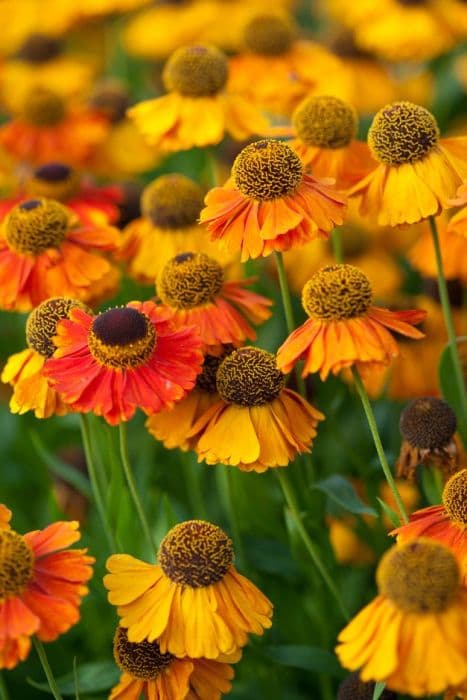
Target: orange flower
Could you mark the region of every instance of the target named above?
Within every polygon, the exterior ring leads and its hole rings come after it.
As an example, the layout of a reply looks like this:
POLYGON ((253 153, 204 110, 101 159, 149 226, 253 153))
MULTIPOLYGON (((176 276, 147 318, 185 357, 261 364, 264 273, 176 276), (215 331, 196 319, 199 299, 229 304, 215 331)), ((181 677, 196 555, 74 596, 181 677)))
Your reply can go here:
MULTIPOLYGON (((463 208, 447 222, 443 217, 437 218, 437 223, 444 276, 448 279, 460 279, 463 284, 467 286, 467 208, 463 208)), ((437 268, 435 252, 430 229, 426 227, 422 234, 408 254, 408 258, 412 265, 424 276, 437 277, 437 268)))
POLYGON ((218 240, 230 251, 241 251, 241 261, 267 255, 274 251, 285 251, 292 247, 302 245, 317 238, 327 238, 335 225, 342 224, 346 208, 346 198, 335 191, 329 181, 316 179, 304 172, 304 168, 298 156, 287 144, 272 140, 260 140, 244 148, 234 162, 231 179, 222 187, 216 187, 208 193, 205 200, 206 206, 201 213, 200 222, 206 223, 213 239, 218 240))
POLYGON ((57 326, 57 335, 54 339, 57 349, 54 356, 46 362, 44 372, 51 384, 74 410, 102 415, 108 423, 114 425, 130 419, 139 406, 148 416, 171 406, 183 397, 193 387, 203 359, 198 337, 192 328, 176 330, 169 321, 169 314, 150 301, 131 303, 124 307, 110 309, 94 317, 79 309, 71 309, 68 320, 61 321, 57 326))
POLYGON ((32 91, 25 99, 19 114, 12 121, 0 127, 0 143, 11 154, 18 159, 30 163, 40 164, 65 159, 68 164, 76 166, 83 166, 96 148, 104 139, 108 131, 108 124, 106 119, 96 112, 84 109, 68 108, 61 97, 47 89, 41 88, 32 91))
POLYGON ((106 251, 115 249, 118 242, 118 231, 107 225, 80 225, 74 213, 58 202, 42 198, 26 200, 14 207, 2 223, 0 230, 0 308, 25 311, 30 309, 51 296, 67 296, 86 300, 92 292, 92 286, 106 275, 110 269, 110 264, 102 257, 89 251, 93 249, 106 251))
POLYGON ((424 311, 415 310, 395 312, 372 305, 372 288, 366 276, 358 269, 350 265, 335 265, 325 267, 313 275, 304 287, 302 294, 302 305, 310 318, 290 335, 279 349, 277 355, 278 368, 288 373, 299 359, 305 359, 302 376, 318 371, 322 380, 326 379, 330 372, 337 374, 343 369, 355 365, 360 369, 386 366, 399 352, 398 346, 389 330, 417 339, 424 335, 412 326, 422 321, 426 315, 424 311))
POLYGON ((29 654, 30 638, 34 633, 41 641, 53 641, 79 620, 79 606, 82 598, 88 591, 85 584, 91 578, 94 559, 86 555, 87 549, 75 550, 65 549, 80 539, 79 522, 57 522, 45 528, 21 535, 12 530, 9 524, 11 513, 5 506, 0 505, 0 668, 12 668, 29 654))

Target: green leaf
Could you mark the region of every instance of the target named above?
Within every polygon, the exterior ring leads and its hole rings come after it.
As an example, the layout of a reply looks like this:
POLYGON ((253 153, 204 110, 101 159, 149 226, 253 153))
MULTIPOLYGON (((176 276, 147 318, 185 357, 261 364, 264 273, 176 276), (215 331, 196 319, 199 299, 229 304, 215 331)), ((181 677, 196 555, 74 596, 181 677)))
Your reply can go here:
POLYGON ((30 432, 31 441, 37 453, 51 472, 62 479, 73 487, 86 497, 91 498, 92 493, 89 481, 86 476, 81 473, 49 451, 35 431, 30 432))
POLYGON ((386 683, 382 682, 377 682, 374 689, 373 696, 372 700, 379 700, 385 688, 386 683))
MULTIPOLYGON (((118 682, 120 676, 120 672, 113 661, 103 661, 101 662, 94 662, 81 665, 74 671, 56 679, 59 690, 63 695, 76 697, 76 688, 78 685, 80 693, 95 693, 108 690, 118 682)), ((34 687, 45 692, 52 694, 48 683, 41 683, 28 678, 28 682, 34 687)))
POLYGON ((267 656, 276 662, 281 665, 319 673, 324 673, 336 676, 341 674, 342 670, 335 656, 331 652, 316 647, 293 645, 283 645, 281 646, 268 646, 263 650, 267 656))
MULTIPOLYGON (((441 355, 438 370, 441 389, 444 398, 454 411, 456 415, 458 423, 458 430, 462 437, 465 446, 467 443, 467 416, 465 413, 459 387, 456 381, 456 373, 454 367, 450 346, 446 345, 441 355)), ((466 342, 467 338, 458 338, 458 342, 466 342)), ((464 392, 467 387, 464 386, 464 392)))
POLYGON ((356 514, 377 516, 377 512, 372 508, 363 502, 359 497, 350 481, 341 475, 333 475, 325 479, 315 483, 312 488, 322 491, 332 500, 349 512, 356 514))
POLYGON ((378 496, 377 499, 386 515, 394 526, 395 527, 399 527, 401 524, 400 519, 397 513, 393 510, 381 499, 378 496))

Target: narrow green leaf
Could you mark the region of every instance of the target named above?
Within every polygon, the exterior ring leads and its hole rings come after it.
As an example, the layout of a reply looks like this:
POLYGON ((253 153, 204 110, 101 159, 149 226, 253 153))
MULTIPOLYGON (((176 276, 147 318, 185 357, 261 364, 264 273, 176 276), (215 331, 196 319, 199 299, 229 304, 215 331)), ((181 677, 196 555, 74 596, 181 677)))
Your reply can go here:
POLYGON ((382 682, 377 682, 374 689, 373 696, 372 700, 379 700, 385 688, 386 683, 382 682))
POLYGON ((322 491, 332 500, 349 512, 356 514, 377 516, 377 512, 372 508, 363 502, 359 497, 350 481, 341 475, 333 475, 325 479, 315 483, 312 488, 322 491))
POLYGON ((46 447, 39 436, 35 431, 31 431, 30 435, 33 446, 39 456, 44 462, 50 470, 53 473, 71 485, 87 498, 91 498, 92 493, 88 478, 83 474, 65 462, 61 460, 51 452, 46 447))
POLYGON ((397 513, 388 506, 384 501, 377 497, 377 499, 386 515, 394 526, 395 527, 400 527, 400 519, 397 513))
MULTIPOLYGON (((458 430, 462 437, 465 446, 467 444, 467 415, 464 415, 462 400, 460 393, 460 389, 456 381, 456 376, 453 365, 452 355, 449 345, 446 345, 441 355, 438 369, 440 385, 443 396, 445 400, 455 412, 458 423, 458 430)), ((467 342, 467 337, 458 338, 458 341, 467 342)), ((464 391, 467 390, 464 385, 464 391)))
POLYGON ((264 649, 265 654, 270 658, 281 665, 319 673, 324 673, 336 676, 340 675, 342 671, 336 658, 331 652, 316 647, 292 645, 284 645, 282 646, 269 646, 264 649))
MULTIPOLYGON (((81 665, 74 671, 56 679, 59 690, 63 695, 76 697, 76 688, 78 686, 81 693, 97 693, 102 691, 106 691, 118 682, 120 673, 114 662, 110 661, 101 661, 81 665)), ((38 682, 28 678, 28 682, 34 687, 45 692, 51 693, 48 683, 38 682)))

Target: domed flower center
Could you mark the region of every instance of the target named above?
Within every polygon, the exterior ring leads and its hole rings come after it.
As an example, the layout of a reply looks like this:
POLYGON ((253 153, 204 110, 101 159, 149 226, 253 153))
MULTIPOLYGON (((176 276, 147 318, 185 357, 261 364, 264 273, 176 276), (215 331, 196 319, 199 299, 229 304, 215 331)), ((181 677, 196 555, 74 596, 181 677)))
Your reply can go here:
POLYGON ((288 17, 271 14, 261 14, 253 18, 246 26, 244 32, 244 42, 247 49, 253 53, 268 56, 278 56, 286 53, 290 48, 294 39, 295 32, 292 23, 288 17))
POLYGON ((403 437, 414 447, 431 450, 442 448, 449 444, 457 428, 457 422, 455 414, 449 405, 442 400, 434 397, 421 397, 411 402, 403 411, 400 418, 400 430, 403 437))
POLYGON ((37 168, 26 182, 26 190, 31 196, 38 197, 44 197, 64 202, 76 195, 79 189, 79 179, 78 174, 65 164, 59 163, 48 163, 37 168))
POLYGON ((372 289, 368 278, 357 268, 351 265, 343 264, 339 265, 326 266, 314 274, 305 285, 302 292, 302 305, 309 316, 325 320, 341 320, 360 316, 366 313, 372 301, 372 289))
POLYGON ((277 369, 275 356, 267 351, 253 347, 245 347, 232 352, 221 364, 218 370, 216 381, 219 394, 224 401, 241 406, 247 407, 260 406, 272 402, 279 395, 285 384, 285 378, 282 372, 277 369))
POLYGON ((260 201, 267 201, 286 196, 292 193, 301 183, 303 176, 303 166, 297 154, 285 143, 272 140, 261 140, 245 147, 235 159, 232 171, 236 186, 242 193, 251 198, 260 201))
POLYGON ((1 529, 0 532, 0 602, 6 598, 12 597, 21 594, 33 575, 33 566, 34 558, 32 550, 22 536, 11 530, 1 529))
POLYGON ((150 642, 146 640, 139 643, 133 643, 128 640, 127 629, 118 626, 115 634, 113 647, 114 657, 117 664, 121 671, 129 674, 134 678, 145 680, 154 680, 163 672, 167 669, 175 657, 169 653, 161 653, 159 646, 156 642, 150 642))
POLYGON ((187 252, 177 255, 166 264, 159 275, 157 282, 157 292, 163 303, 175 309, 192 309, 213 302, 222 287, 224 276, 223 270, 217 261, 203 254, 187 252))
POLYGON ((413 163, 423 159, 437 145, 439 138, 439 129, 435 118, 428 110, 421 106, 408 102, 397 102, 386 106, 379 111, 374 118, 368 134, 368 144, 375 158, 380 162, 386 165, 395 166, 407 163, 413 163))
POLYGON ((21 116, 25 122, 38 127, 49 127, 54 126, 64 119, 66 111, 65 104, 62 98, 58 95, 44 88, 34 88, 27 96, 23 104, 21 116))
POLYGON ((194 226, 198 220, 203 204, 203 192, 199 185, 184 175, 176 174, 160 176, 144 189, 141 199, 141 208, 143 215, 149 217, 155 226, 169 231, 194 226))
POLYGON ((467 469, 462 469, 454 474, 448 481, 445 486, 443 493, 443 503, 450 519, 467 527, 467 469))
POLYGON ((10 246, 19 253, 37 255, 49 248, 58 248, 67 234, 69 219, 69 212, 64 206, 55 201, 43 198, 27 200, 16 206, 10 211, 6 223, 6 238, 10 246))
POLYGON ((220 528, 208 522, 200 520, 191 520, 179 524, 172 528, 161 543, 158 554, 158 561, 165 575, 174 582, 196 588, 208 586, 221 580, 232 564, 234 556, 232 542, 220 528))
POLYGON ((109 80, 97 85, 89 101, 91 107, 101 113, 114 123, 117 123, 123 119, 127 110, 131 105, 129 92, 126 86, 121 82, 114 80, 109 80))
POLYGON ((213 46, 197 45, 180 48, 173 53, 165 65, 162 76, 165 87, 170 92, 175 92, 188 97, 200 97, 213 96, 222 90, 227 81, 228 75, 228 66, 227 57, 219 50, 213 46))
MULTIPOLYGON (((351 674, 340 684, 336 700, 373 700, 375 684, 374 682, 362 682, 357 671, 351 674)), ((380 700, 397 700, 397 694, 387 689, 385 689, 380 697, 380 700)))
POLYGON ((325 96, 308 97, 296 108, 292 119, 294 127, 300 140, 309 146, 331 149, 338 149, 347 146, 355 137, 357 130, 357 116, 355 110, 337 97, 325 96))
POLYGON ((29 314, 26 324, 26 337, 28 346, 46 358, 51 357, 56 349, 52 339, 56 334, 56 326, 59 321, 67 318, 70 310, 77 307, 85 310, 86 306, 80 302, 71 298, 59 297, 53 297, 43 302, 29 314))
POLYGON ((380 593, 388 597, 398 607, 406 612, 423 613, 440 613, 447 608, 460 588, 460 577, 459 568, 455 558, 449 549, 435 541, 427 538, 420 538, 392 547, 382 558, 377 571, 377 582, 380 593))
POLYGON ((206 354, 202 368, 202 372, 197 376, 196 387, 202 391, 211 394, 217 393, 216 377, 218 369, 222 361, 234 350, 234 346, 230 344, 225 344, 223 347, 223 352, 219 355, 206 354))
POLYGON ((17 53, 17 58, 32 63, 43 63, 59 56, 62 51, 62 44, 57 38, 47 35, 39 33, 29 35, 17 53))
POLYGON ((116 369, 131 369, 145 363, 152 354, 156 344, 156 335, 154 326, 146 315, 131 307, 124 307, 111 309, 98 315, 93 322, 88 339, 89 347, 92 354, 101 364, 116 369))

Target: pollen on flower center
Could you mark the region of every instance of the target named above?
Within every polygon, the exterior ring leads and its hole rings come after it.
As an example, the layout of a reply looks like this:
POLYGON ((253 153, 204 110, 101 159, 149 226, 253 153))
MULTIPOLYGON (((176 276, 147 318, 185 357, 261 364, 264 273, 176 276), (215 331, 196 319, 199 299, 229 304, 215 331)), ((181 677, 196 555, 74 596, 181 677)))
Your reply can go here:
POLYGON ((232 564, 234 556, 232 542, 220 528, 208 522, 200 520, 191 520, 179 524, 172 528, 161 543, 158 554, 158 561, 165 575, 172 581, 195 588, 208 586, 217 582, 223 578, 232 564))
POLYGON ((330 96, 313 96, 305 99, 295 110, 292 119, 294 127, 300 140, 307 145, 322 148, 336 149, 345 147, 354 139, 357 131, 357 115, 354 109, 339 98, 330 96))
POLYGON ((77 173, 65 164, 52 162, 39 166, 25 184, 26 190, 31 196, 40 197, 44 197, 61 201, 66 201, 76 194, 79 189, 79 178, 77 173))
POLYGON ((53 297, 39 304, 29 315, 26 324, 26 337, 28 346, 44 357, 51 357, 56 349, 52 339, 56 334, 56 326, 59 321, 68 317, 68 314, 71 309, 77 307, 85 310, 87 307, 79 301, 69 298, 61 297, 53 297))
POLYGON ((161 653, 159 646, 156 642, 150 642, 146 640, 139 643, 133 643, 128 640, 127 629, 118 626, 114 638, 113 650, 115 660, 120 670, 129 674, 133 677, 142 680, 152 680, 158 677, 161 673, 167 669, 175 657, 169 653, 161 653))
POLYGON ((64 101, 60 96, 53 92, 44 88, 34 88, 27 96, 22 106, 21 115, 24 121, 38 127, 46 127, 53 126, 62 121, 65 115, 66 110, 64 101))
POLYGON ((286 143, 265 139, 246 146, 235 159, 232 171, 236 186, 242 193, 251 198, 260 201, 267 201, 282 197, 292 193, 302 181, 303 175, 303 166, 298 156, 286 143))
POLYGON ((462 469, 454 474, 445 485, 442 499, 447 513, 450 519, 462 524, 463 526, 467 526, 467 469, 462 469))
POLYGON ((292 24, 287 17, 282 17, 276 14, 262 14, 256 16, 248 22, 244 30, 244 42, 247 49, 254 53, 267 56, 278 56, 287 52, 291 47, 295 33, 292 24))
POLYGON ((32 550, 22 536, 12 530, 0 529, 0 601, 6 598, 20 594, 23 590, 33 575, 33 563, 34 559, 32 550))
POLYGON ((423 159, 437 144, 439 139, 439 129, 435 117, 424 107, 405 101, 390 104, 381 109, 374 118, 368 134, 368 144, 375 158, 380 162, 387 165, 400 165, 406 163, 413 163, 423 159))
POLYGON ((157 280, 157 292, 163 303, 171 307, 179 309, 191 309, 212 302, 221 289, 224 278, 223 270, 217 261, 201 253, 186 252, 178 255, 171 259, 162 269, 157 280))
POLYGON ((457 422, 455 413, 447 403, 437 397, 422 397, 412 401, 403 411, 400 418, 400 430, 403 438, 415 447, 432 450, 442 448, 449 444, 457 428, 457 422))
POLYGON ((267 351, 253 347, 245 347, 232 352, 221 364, 218 369, 216 381, 219 394, 224 401, 246 407, 260 406, 273 401, 279 395, 285 384, 285 378, 282 372, 277 369, 275 356, 267 351))
POLYGON ((141 199, 141 209, 143 214, 151 219, 154 225, 160 228, 168 230, 175 230, 195 225, 203 207, 203 191, 197 183, 182 174, 170 174, 159 177, 144 189, 141 199))
POLYGON ((170 57, 165 65, 162 77, 166 89, 188 97, 195 97, 212 96, 221 91, 227 81, 228 75, 228 66, 227 57, 218 49, 212 46, 201 45, 178 48, 170 57))
POLYGON ((459 567, 454 556, 449 549, 433 540, 425 538, 420 538, 393 547, 383 556, 377 571, 377 581, 380 592, 394 602, 396 606, 407 612, 424 613, 433 613, 442 612, 449 604, 459 589, 460 583, 459 567))
POLYGON ((98 315, 95 319, 90 330, 88 341, 91 353, 101 364, 116 369, 129 369, 137 367, 147 361, 151 355, 156 345, 156 335, 153 324, 147 316, 139 311, 130 307, 124 307, 111 309, 98 315))
POLYGON ((372 289, 369 281, 365 274, 352 265, 342 264, 324 267, 312 276, 305 285, 302 291, 302 305, 309 316, 325 320, 338 320, 356 317, 365 314, 371 304, 372 298, 372 289))
POLYGON ((216 377, 218 369, 223 359, 234 351, 234 346, 231 344, 225 344, 223 347, 223 352, 218 355, 206 354, 203 364, 201 373, 197 376, 196 383, 196 387, 202 391, 211 394, 217 393, 216 377))
POLYGON ((44 251, 48 248, 58 247, 66 235, 68 229, 69 215, 68 210, 58 202, 44 198, 27 200, 16 206, 10 211, 6 223, 6 238, 10 246, 18 252, 36 255, 44 251))

